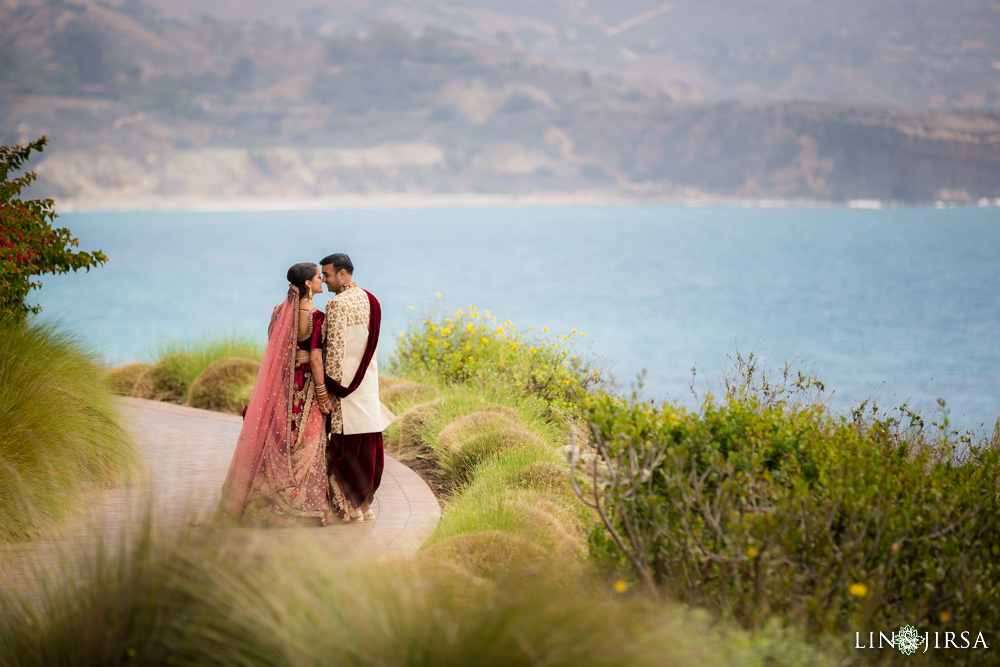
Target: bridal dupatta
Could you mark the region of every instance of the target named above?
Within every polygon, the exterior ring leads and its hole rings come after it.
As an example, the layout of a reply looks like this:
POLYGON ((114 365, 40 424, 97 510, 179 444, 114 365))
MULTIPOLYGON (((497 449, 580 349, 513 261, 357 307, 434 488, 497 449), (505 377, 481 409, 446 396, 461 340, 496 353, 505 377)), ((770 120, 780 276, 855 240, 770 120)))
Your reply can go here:
POLYGON ((235 519, 241 518, 243 510, 260 486, 258 478, 262 476, 267 482, 264 486, 272 490, 286 489, 295 485, 291 452, 293 442, 292 425, 292 400, 290 389, 293 383, 295 368, 295 354, 297 343, 299 290, 291 285, 285 299, 277 308, 268 331, 268 340, 227 477, 222 490, 222 510, 225 516, 235 519))

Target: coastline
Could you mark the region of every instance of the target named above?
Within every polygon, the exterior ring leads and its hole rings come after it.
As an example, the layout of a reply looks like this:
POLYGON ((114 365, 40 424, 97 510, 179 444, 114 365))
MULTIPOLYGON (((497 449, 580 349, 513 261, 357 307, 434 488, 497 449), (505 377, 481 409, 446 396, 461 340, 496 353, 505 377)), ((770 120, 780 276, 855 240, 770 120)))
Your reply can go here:
POLYGON ((872 210, 894 208, 954 208, 959 206, 1000 207, 1000 198, 984 203, 957 204, 949 202, 936 202, 923 204, 863 199, 840 201, 710 196, 700 194, 686 196, 598 191, 579 191, 523 194, 437 193, 392 193, 350 194, 318 198, 238 198, 218 199, 178 196, 164 197, 78 198, 56 199, 56 207, 62 213, 146 212, 219 212, 377 209, 486 208, 569 207, 580 206, 599 207, 662 206, 688 208, 792 209, 849 209, 872 210))

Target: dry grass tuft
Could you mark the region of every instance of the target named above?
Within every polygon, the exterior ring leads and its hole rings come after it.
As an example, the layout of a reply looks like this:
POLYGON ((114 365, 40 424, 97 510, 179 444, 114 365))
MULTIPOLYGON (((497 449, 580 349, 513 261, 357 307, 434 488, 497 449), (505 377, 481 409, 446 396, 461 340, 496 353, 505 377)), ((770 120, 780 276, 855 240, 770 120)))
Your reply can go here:
POLYGON ((124 396, 129 396, 133 393, 134 386, 139 377, 149 368, 149 365, 141 362, 136 362, 118 366, 113 368, 108 371, 106 380, 109 388, 113 393, 124 396))
POLYGON ((231 357, 220 359, 214 362, 194 380, 189 390, 186 405, 193 407, 235 414, 240 414, 244 402, 242 398, 247 386, 253 386, 259 367, 259 362, 250 359, 231 357))

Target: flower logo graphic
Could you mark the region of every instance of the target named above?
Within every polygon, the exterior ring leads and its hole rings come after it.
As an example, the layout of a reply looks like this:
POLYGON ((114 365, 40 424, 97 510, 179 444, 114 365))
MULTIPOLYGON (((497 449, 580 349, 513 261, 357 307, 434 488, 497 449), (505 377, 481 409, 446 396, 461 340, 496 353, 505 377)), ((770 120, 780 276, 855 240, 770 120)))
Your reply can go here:
POLYGON ((906 655, 910 655, 915 652, 922 642, 919 634, 913 626, 906 625, 900 628, 899 632, 896 636, 896 645, 900 652, 906 655))

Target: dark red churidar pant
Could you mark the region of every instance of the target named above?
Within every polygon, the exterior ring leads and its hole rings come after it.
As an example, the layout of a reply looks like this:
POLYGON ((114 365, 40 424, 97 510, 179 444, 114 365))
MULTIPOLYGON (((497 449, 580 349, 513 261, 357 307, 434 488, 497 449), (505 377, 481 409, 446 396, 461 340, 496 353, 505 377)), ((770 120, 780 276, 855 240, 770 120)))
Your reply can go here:
POLYGON ((331 434, 327 453, 328 469, 329 473, 335 475, 342 485, 346 497, 356 507, 373 500, 374 495, 379 486, 384 467, 384 453, 382 432, 349 435, 331 434))

